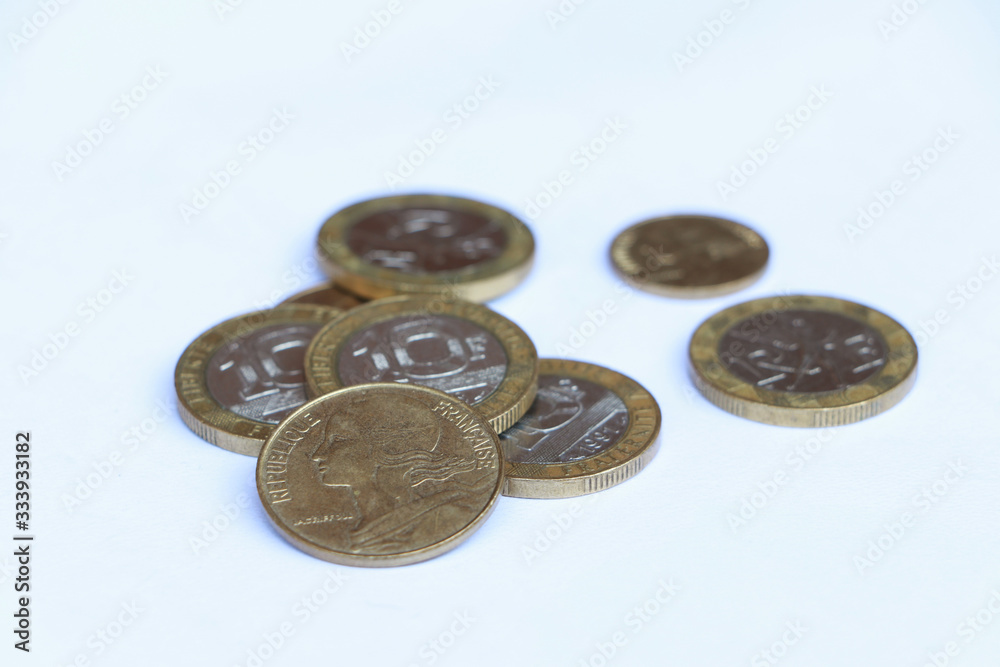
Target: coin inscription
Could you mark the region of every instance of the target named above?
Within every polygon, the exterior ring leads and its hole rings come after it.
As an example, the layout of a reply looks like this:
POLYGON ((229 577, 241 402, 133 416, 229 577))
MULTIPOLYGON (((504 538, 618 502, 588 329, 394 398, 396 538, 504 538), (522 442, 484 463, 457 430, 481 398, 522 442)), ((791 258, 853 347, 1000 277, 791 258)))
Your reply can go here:
POLYGON ((507 460, 511 462, 545 464, 573 462, 602 453, 616 444, 628 428, 628 411, 622 399, 607 388, 585 379, 553 375, 539 375, 538 393, 532 406, 516 425, 501 436, 501 443, 507 460))
POLYGON ((346 233, 346 243, 350 249, 369 263, 411 274, 421 274, 458 270, 499 257, 506 246, 506 236, 502 228, 491 218, 471 211, 424 208, 403 208, 379 212, 357 221, 346 233))
POLYGON ((286 416, 306 402, 304 363, 305 349, 321 327, 317 324, 276 324, 256 329, 244 338, 235 338, 218 349, 207 362, 205 379, 210 395, 225 408, 243 417, 271 424, 278 424, 286 416))
POLYGON ((441 315, 391 317, 356 332, 341 349, 337 370, 345 385, 373 382, 413 383, 441 390, 471 405, 482 401, 495 391, 505 377, 507 357, 501 344, 492 333, 468 320, 441 315))
POLYGON ((788 310, 774 313, 774 323, 764 324, 759 315, 734 324, 719 341, 719 358, 727 369, 742 380, 769 390, 791 392, 816 392, 835 391, 866 380, 880 370, 886 363, 886 343, 876 330, 860 321, 836 313, 810 310, 788 310))

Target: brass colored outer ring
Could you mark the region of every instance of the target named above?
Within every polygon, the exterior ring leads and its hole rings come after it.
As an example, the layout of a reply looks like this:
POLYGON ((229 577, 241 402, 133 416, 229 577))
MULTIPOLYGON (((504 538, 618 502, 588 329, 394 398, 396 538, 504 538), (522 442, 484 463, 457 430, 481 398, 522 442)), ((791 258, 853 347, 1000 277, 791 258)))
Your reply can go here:
POLYGON ((618 396, 624 403, 628 411, 628 424, 626 430, 614 445, 604 452, 572 463, 538 464, 507 461, 503 494, 507 496, 538 499, 575 497, 601 491, 622 483, 639 473, 652 459, 658 450, 661 413, 655 398, 639 383, 620 373, 594 364, 562 359, 540 359, 539 374, 588 380, 606 388, 618 396))
MULTIPOLYGON (((281 535, 298 549, 316 558, 342 565, 366 567, 387 567, 408 565, 426 561, 453 549, 472 535, 491 514, 500 495, 504 477, 503 472, 504 461, 498 437, 491 429, 485 427, 482 431, 491 436, 499 464, 496 484, 486 505, 472 521, 459 531, 438 542, 421 549, 393 554, 366 555, 338 551, 305 538, 290 528, 276 513, 268 500, 268 491, 266 487, 266 466, 271 448, 277 439, 278 429, 261 450, 256 469, 256 483, 259 496, 269 519, 281 535)), ((428 395, 439 401, 448 401, 455 409, 469 413, 470 418, 483 420, 483 416, 463 402, 436 389, 415 385, 405 385, 393 383, 372 383, 351 386, 309 401, 287 417, 283 424, 288 423, 319 408, 326 402, 354 394, 375 390, 428 395)))
POLYGON ((916 342, 899 322, 880 312, 860 304, 832 297, 794 295, 763 298, 742 303, 723 310, 702 323, 693 334, 689 349, 692 378, 695 385, 708 400, 724 410, 744 418, 773 425, 800 427, 833 427, 857 422, 884 412, 899 402, 909 392, 915 381, 918 356, 916 342), (719 358, 719 341, 733 325, 756 315, 793 309, 831 312, 859 321, 878 331, 887 345, 887 362, 882 369, 863 381, 838 390, 823 392, 782 392, 757 387, 730 373, 719 358))
POLYGON ((535 245, 531 231, 522 221, 503 209, 475 200, 443 195, 414 194, 375 198, 357 203, 340 210, 323 223, 318 236, 317 251, 320 262, 329 277, 349 291, 369 299, 374 299, 404 294, 421 295, 445 295, 477 302, 487 301, 513 289, 529 273, 533 260, 535 245), (463 210, 493 219, 507 236, 507 246, 498 258, 457 270, 424 274, 411 274, 369 263, 353 252, 346 243, 346 234, 355 223, 374 214, 389 210, 426 207, 463 210))
POLYGON ((491 426, 499 433, 511 427, 523 415, 534 399, 537 391, 538 359, 534 344, 525 332, 514 323, 485 306, 471 302, 424 296, 420 297, 400 296, 376 300, 352 309, 322 328, 307 348, 305 358, 305 368, 309 394, 315 397, 338 390, 345 386, 336 368, 342 346, 357 332, 378 322, 402 316, 443 315, 464 319, 492 333, 502 346, 507 356, 507 369, 503 379, 495 391, 473 407, 487 418, 491 426))
POLYGON ((632 225, 619 233, 612 242, 610 249, 611 264, 616 271, 629 285, 650 293, 673 298, 690 299, 699 299, 717 297, 736 292, 749 286, 759 280, 766 270, 770 251, 765 239, 757 232, 748 226, 723 218, 690 214, 664 216, 648 219, 632 225), (701 219, 729 229, 733 234, 755 245, 762 245, 765 251, 765 260, 759 269, 738 279, 713 285, 687 286, 666 284, 643 278, 648 272, 649 267, 640 266, 631 256, 629 251, 635 242, 637 231, 642 227, 663 222, 668 222, 676 219, 701 219))
POLYGON ((277 324, 324 324, 342 313, 337 309, 311 305, 300 304, 283 306, 268 310, 256 311, 224 321, 203 333, 190 344, 182 354, 175 369, 175 387, 178 398, 178 411, 185 424, 201 438, 224 449, 249 456, 257 456, 266 439, 273 433, 277 425, 246 418, 226 409, 214 399, 208 389, 205 374, 206 364, 221 347, 236 338, 245 336, 260 328, 277 324))
POLYGON ((278 305, 301 304, 309 304, 320 305, 347 310, 368 301, 345 290, 332 282, 328 282, 298 292, 288 297, 278 305), (317 297, 323 297, 317 302, 317 297))

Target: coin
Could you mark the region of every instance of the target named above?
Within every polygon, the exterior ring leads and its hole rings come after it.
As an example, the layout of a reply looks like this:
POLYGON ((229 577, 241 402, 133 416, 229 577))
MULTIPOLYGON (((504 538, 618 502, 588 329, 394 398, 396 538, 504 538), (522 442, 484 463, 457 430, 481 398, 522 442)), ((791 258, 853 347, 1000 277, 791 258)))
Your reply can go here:
POLYGON ((856 422, 881 413, 901 401, 916 380, 917 348, 912 336, 900 323, 878 311, 843 299, 798 295, 758 299, 727 308, 702 323, 692 337, 689 351, 694 383, 710 402, 738 416, 775 425, 807 427, 835 426, 856 422))
POLYGON ((377 300, 350 310, 320 330, 306 351, 306 374, 310 395, 317 396, 351 385, 373 382, 391 382, 417 384, 441 390, 476 407, 499 433, 516 423, 535 397, 537 377, 537 354, 531 339, 514 323, 484 306, 466 301, 404 296, 377 300))
POLYGON ((299 292, 285 299, 281 304, 310 304, 331 307, 346 310, 361 304, 363 300, 339 287, 332 282, 328 282, 299 292))
POLYGON ((485 203, 457 197, 422 194, 382 197, 356 203, 336 213, 322 224, 318 239, 318 254, 329 276, 355 294, 372 299, 402 294, 446 294, 473 301, 486 301, 507 292, 519 283, 529 271, 534 253, 534 239, 526 225, 510 213, 485 203))
POLYGON ((250 313, 224 321, 205 332, 189 345, 180 358, 175 369, 175 382, 180 416, 195 433, 209 442, 234 452, 255 456, 280 421, 307 400, 303 362, 306 346, 325 323, 340 314, 340 310, 312 305, 290 305, 250 313))
POLYGON ((426 560, 454 548, 482 524, 493 509, 502 485, 503 462, 496 433, 482 416, 462 402, 439 391, 414 385, 368 384, 349 387, 308 402, 290 415, 268 439, 258 460, 256 475, 258 493, 269 517, 283 537, 310 555, 339 564, 375 567, 410 564, 426 560))
POLYGON ((679 215, 654 218, 638 223, 622 231, 613 241, 610 252, 613 266, 629 284, 652 293, 679 298, 705 298, 727 294, 741 289, 755 282, 764 272, 769 256, 768 246, 759 234, 745 225, 721 218, 697 215, 679 215))
POLYGON ((658 404, 649 392, 631 378, 598 365, 562 359, 541 359, 539 363, 538 394, 528 412, 500 438, 506 464, 504 495, 529 498, 562 498, 582 495, 610 488, 634 476, 648 464, 657 450, 661 416, 658 404))

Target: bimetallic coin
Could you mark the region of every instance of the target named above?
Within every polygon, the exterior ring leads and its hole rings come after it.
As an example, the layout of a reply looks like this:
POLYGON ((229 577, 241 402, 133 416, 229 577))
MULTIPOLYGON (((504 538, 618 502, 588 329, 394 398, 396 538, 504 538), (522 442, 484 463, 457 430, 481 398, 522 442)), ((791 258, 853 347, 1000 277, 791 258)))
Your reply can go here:
POLYGON ((318 396, 351 385, 374 382, 390 382, 421 385, 441 390, 464 401, 483 413, 499 433, 516 423, 535 397, 537 373, 537 356, 533 343, 517 325, 484 306, 464 301, 449 301, 434 297, 395 297, 371 302, 347 312, 320 331, 306 352, 306 373, 311 396, 318 396))
POLYGON ((529 272, 534 252, 534 238, 525 224, 508 212, 482 202, 456 197, 424 194, 383 197, 357 203, 334 214, 321 227, 318 239, 318 254, 329 276, 352 292, 371 299, 403 294, 443 294, 474 301, 486 301, 512 289, 529 272))
POLYGON ((208 330, 191 343, 179 359, 174 373, 180 416, 194 432, 207 441, 234 452, 255 456, 280 421, 306 401, 306 384, 303 364, 306 347, 323 325, 340 314, 341 310, 311 305, 291 305, 251 313, 228 320, 208 330))
POLYGON ((299 292, 285 299, 281 305, 288 304, 310 304, 330 307, 347 310, 366 301, 348 292, 331 282, 322 284, 299 292))
POLYGON ((537 397, 527 413, 510 429, 501 435, 501 443, 507 464, 503 495, 530 498, 559 498, 583 495, 609 488, 635 476, 655 456, 661 419, 660 410, 654 398, 640 385, 626 376, 603 367, 578 361, 555 359, 540 359, 537 397))
POLYGON ((755 282, 764 272, 769 256, 768 245, 758 233, 746 226, 726 219, 697 215, 676 215, 645 220, 624 230, 613 241, 610 251, 613 267, 633 286, 656 294, 679 298, 705 298, 727 294, 741 289, 755 282))
POLYGON ((284 421, 266 443, 257 462, 257 489, 269 518, 287 540, 310 555, 336 563, 372 567, 402 565, 424 561, 452 549, 469 536, 490 515, 503 481, 503 462, 496 433, 482 416, 464 403, 437 390, 412 385, 366 384, 339 390, 304 404, 284 421))
POLYGON ((693 380, 701 392, 715 405, 742 417, 771 424, 806 427, 834 426, 851 423, 879 414, 901 401, 916 380, 917 346, 908 331, 895 320, 866 306, 835 298, 815 296, 789 296, 760 299, 733 306, 707 319, 695 332, 689 345, 693 380))

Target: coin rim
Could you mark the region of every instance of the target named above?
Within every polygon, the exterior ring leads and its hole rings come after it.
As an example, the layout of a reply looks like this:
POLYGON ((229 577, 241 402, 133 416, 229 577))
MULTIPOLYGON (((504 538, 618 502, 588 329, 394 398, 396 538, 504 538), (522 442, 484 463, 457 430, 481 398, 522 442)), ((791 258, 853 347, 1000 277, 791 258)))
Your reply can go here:
POLYGON ((280 535, 298 549, 314 557, 340 565, 370 567, 387 567, 414 564, 428 560, 452 550, 467 539, 485 522, 495 508, 503 486, 505 463, 498 436, 490 427, 485 417, 467 404, 441 391, 428 387, 395 383, 367 383, 347 387, 312 399, 292 413, 280 424, 261 449, 255 471, 255 481, 259 498, 271 523, 280 535), (439 400, 447 400, 454 406, 467 411, 483 422, 484 430, 492 439, 497 457, 497 479, 487 504, 472 520, 457 532, 440 541, 417 550, 390 554, 362 555, 343 552, 322 545, 296 533, 284 523, 266 500, 267 494, 263 484, 262 471, 266 461, 265 452, 282 426, 323 402, 339 398, 345 395, 374 389, 380 391, 429 394, 439 400))
POLYGON ((910 333, 896 320, 873 308, 837 297, 802 295, 789 295, 755 299, 729 307, 702 322, 692 336, 689 347, 690 370, 694 384, 710 402, 732 414, 772 425, 802 427, 828 427, 849 424, 877 415, 898 403, 909 391, 915 383, 918 354, 916 343, 910 333), (845 388, 826 392, 781 392, 759 388, 729 372, 721 362, 718 352, 719 342, 731 326, 750 317, 771 311, 794 310, 822 311, 841 315, 862 323, 876 330, 886 343, 888 360, 884 367, 863 381, 845 388))
POLYGON ((288 305, 322 305, 308 303, 302 304, 299 299, 321 292, 329 290, 333 290, 348 298, 357 302, 356 304, 345 308, 337 306, 324 306, 330 308, 339 308, 342 310, 347 310, 367 302, 365 298, 350 292, 345 288, 332 281, 328 281, 309 288, 304 289, 291 295, 278 304, 278 306, 288 305))
POLYGON ((544 358, 539 361, 539 375, 554 375, 591 381, 611 391, 623 401, 628 412, 628 423, 625 431, 612 447, 598 454, 570 463, 536 464, 507 461, 503 494, 507 496, 538 499, 575 497, 597 492, 613 487, 635 476, 652 460, 659 448, 659 434, 662 418, 659 406, 652 394, 632 378, 618 372, 596 364, 566 359, 544 358), (641 436, 641 429, 648 427, 638 423, 643 410, 653 410, 654 426, 647 436, 641 436), (603 466, 601 470, 587 470, 595 465, 603 466), (624 455, 624 459, 615 459, 615 455, 624 455))
POLYGON ((343 313, 340 309, 309 304, 292 304, 251 312, 228 319, 206 330, 187 346, 177 362, 174 375, 179 415, 187 426, 201 438, 226 450, 250 456, 257 456, 264 442, 278 425, 246 418, 223 407, 212 395, 208 388, 204 371, 207 363, 221 347, 238 337, 244 337, 254 330, 277 324, 323 324, 343 313), (185 374, 190 374, 190 381, 181 381, 185 374))
POLYGON ((512 426, 524 413, 534 399, 537 389, 538 361, 536 348, 526 333, 512 321, 481 304, 460 300, 448 300, 432 296, 399 296, 376 300, 354 308, 324 326, 313 339, 305 352, 305 366, 308 392, 314 397, 337 390, 345 386, 334 366, 339 358, 342 346, 358 331, 388 319, 409 315, 446 315, 466 320, 492 333, 504 349, 507 359, 507 369, 499 386, 487 398, 471 407, 486 417, 492 427, 500 433, 512 426))
POLYGON ((725 218, 696 214, 675 214, 650 218, 634 224, 621 231, 612 241, 609 251, 610 261, 615 271, 629 284, 644 291, 661 296, 685 299, 702 299, 726 295, 744 289, 759 280, 766 271, 770 260, 770 248, 765 238, 754 229, 742 223, 725 218), (643 280, 638 277, 648 271, 641 267, 639 271, 628 270, 628 264, 635 262, 628 253, 632 245, 627 243, 628 235, 636 233, 639 228, 662 222, 676 221, 682 219, 692 219, 707 220, 738 231, 733 233, 738 237, 748 235, 758 238, 764 249, 764 261, 758 269, 734 280, 712 285, 684 286, 661 283, 647 279, 643 280))
POLYGON ((531 231, 525 223, 508 211, 484 202, 455 196, 423 193, 377 197, 352 204, 334 214, 323 223, 318 234, 316 247, 321 266, 331 279, 349 291, 370 299, 374 299, 403 294, 437 294, 448 293, 467 300, 479 302, 490 300, 513 289, 530 271, 534 259, 535 242, 531 231), (504 230, 508 241, 500 257, 453 271, 443 271, 425 274, 409 274, 369 263, 353 252, 346 243, 346 233, 355 222, 374 214, 392 210, 422 207, 463 210, 492 219, 504 230))

